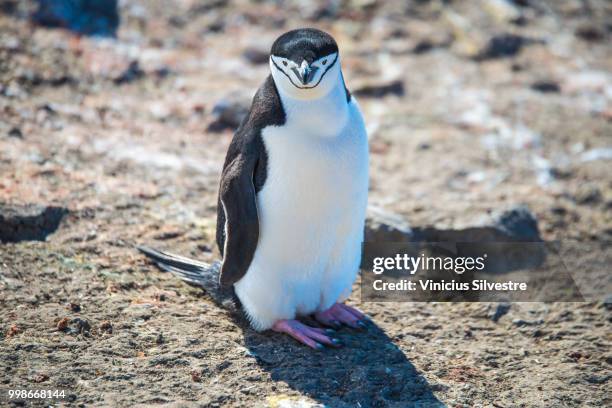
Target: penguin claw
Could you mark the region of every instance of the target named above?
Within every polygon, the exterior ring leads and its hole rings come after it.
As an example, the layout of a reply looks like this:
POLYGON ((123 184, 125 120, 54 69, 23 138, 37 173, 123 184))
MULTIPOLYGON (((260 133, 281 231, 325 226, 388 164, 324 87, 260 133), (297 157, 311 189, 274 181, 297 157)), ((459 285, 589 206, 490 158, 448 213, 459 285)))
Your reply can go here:
POLYGON ((319 351, 324 350, 326 345, 334 347, 339 347, 343 345, 339 339, 330 336, 334 333, 332 333, 308 326, 296 320, 293 319, 289 320, 279 320, 272 326, 272 330, 281 333, 287 334, 306 346, 319 351))
POLYGON ((357 309, 351 306, 344 304, 338 304, 342 309, 348 312, 359 319, 361 321, 367 321, 368 317, 360 311, 357 309))
POLYGON ((343 324, 355 329, 367 329, 367 317, 362 313, 353 307, 340 303, 336 303, 328 309, 324 311, 315 313, 314 317, 319 322, 324 325, 338 328, 343 324))
POLYGON ((338 329, 342 328, 342 323, 340 321, 336 320, 332 320, 330 323, 332 327, 336 328, 334 329, 338 329))
POLYGON ((336 338, 332 338, 331 340, 333 345, 337 347, 341 347, 345 345, 344 344, 340 339, 336 338))
POLYGON ((332 335, 336 333, 336 331, 332 329, 326 329, 325 328, 324 333, 328 335, 332 335))

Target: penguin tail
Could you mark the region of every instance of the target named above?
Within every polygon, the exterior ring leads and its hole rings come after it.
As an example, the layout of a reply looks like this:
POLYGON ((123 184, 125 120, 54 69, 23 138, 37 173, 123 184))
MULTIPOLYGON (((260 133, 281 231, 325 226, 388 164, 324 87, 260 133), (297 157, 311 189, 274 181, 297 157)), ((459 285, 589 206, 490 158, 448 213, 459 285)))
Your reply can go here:
POLYGON ((156 264, 162 270, 173 274, 189 284, 203 288, 212 298, 216 303, 228 309, 236 309, 236 299, 233 287, 228 289, 220 287, 219 278, 221 267, 221 262, 206 263, 170 253, 161 251, 145 246, 139 245, 135 248, 156 264))

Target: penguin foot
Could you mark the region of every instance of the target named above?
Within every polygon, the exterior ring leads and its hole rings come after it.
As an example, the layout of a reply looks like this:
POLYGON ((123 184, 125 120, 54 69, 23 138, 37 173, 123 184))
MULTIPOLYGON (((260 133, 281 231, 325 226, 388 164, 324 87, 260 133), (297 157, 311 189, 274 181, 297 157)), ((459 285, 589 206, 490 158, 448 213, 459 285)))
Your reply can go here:
POLYGON ((315 313, 314 316, 317 321, 322 324, 329 327, 340 328, 343 324, 356 329, 366 329, 367 327, 366 323, 367 319, 365 315, 355 308, 341 303, 336 303, 328 309, 324 311, 315 313))
POLYGON ((287 334, 303 344, 317 350, 323 350, 325 345, 335 347, 339 347, 343 345, 339 339, 330 336, 333 332, 332 330, 310 327, 298 321, 299 320, 278 320, 272 327, 273 331, 287 334))

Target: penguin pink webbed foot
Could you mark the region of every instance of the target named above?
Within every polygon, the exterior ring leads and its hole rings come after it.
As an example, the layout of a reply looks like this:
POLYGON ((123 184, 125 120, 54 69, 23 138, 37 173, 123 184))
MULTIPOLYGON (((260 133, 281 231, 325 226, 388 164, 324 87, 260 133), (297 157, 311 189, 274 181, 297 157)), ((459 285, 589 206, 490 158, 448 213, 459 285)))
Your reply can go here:
POLYGON ((288 334, 289 335, 301 343, 317 350, 323 350, 325 345, 336 347, 342 346, 342 342, 338 339, 330 336, 335 332, 333 330, 311 327, 293 319, 289 320, 279 320, 272 326, 272 330, 276 332, 288 334))
POLYGON ((315 313, 314 316, 317 321, 322 324, 329 327, 339 328, 344 324, 350 327, 358 329, 364 329, 367 327, 365 322, 367 319, 365 315, 355 308, 341 303, 336 303, 328 309, 324 311, 315 313))

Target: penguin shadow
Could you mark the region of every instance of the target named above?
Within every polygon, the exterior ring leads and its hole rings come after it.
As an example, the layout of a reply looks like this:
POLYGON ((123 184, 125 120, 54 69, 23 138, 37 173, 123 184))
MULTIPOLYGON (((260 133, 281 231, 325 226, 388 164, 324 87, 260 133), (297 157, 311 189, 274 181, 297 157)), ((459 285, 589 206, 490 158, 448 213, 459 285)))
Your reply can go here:
POLYGON ((370 321, 364 331, 345 328, 338 330, 336 336, 343 341, 344 346, 340 348, 327 348, 322 351, 315 351, 299 344, 289 337, 271 332, 258 333, 244 325, 240 325, 243 330, 246 347, 262 369, 269 372, 273 381, 286 383, 293 389, 325 406, 336 407, 446 407, 435 396, 432 388, 399 348, 392 341, 374 322, 370 321))

